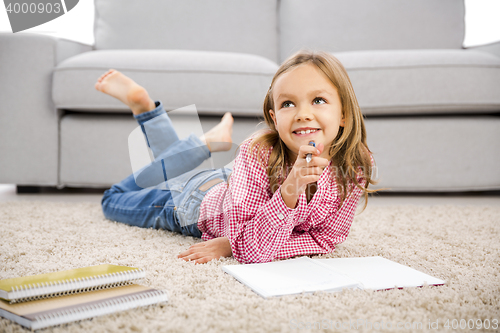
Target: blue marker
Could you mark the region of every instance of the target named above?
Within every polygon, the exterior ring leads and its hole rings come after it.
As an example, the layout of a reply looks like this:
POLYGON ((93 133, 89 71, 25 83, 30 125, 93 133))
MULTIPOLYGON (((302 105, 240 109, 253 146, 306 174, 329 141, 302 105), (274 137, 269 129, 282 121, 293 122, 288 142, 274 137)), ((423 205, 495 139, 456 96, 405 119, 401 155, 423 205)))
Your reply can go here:
MULTIPOLYGON (((312 159, 312 154, 310 153, 309 152, 306 156, 306 162, 309 163, 312 159)), ((316 147, 315 143, 314 141, 310 141, 309 144, 311 146, 316 147)))

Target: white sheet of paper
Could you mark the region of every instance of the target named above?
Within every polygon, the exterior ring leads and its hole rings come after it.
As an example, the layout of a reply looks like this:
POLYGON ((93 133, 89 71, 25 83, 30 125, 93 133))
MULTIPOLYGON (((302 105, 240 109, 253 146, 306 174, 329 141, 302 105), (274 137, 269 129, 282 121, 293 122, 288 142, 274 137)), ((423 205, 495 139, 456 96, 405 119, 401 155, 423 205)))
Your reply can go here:
POLYGON ((337 273, 307 257, 300 258, 268 263, 240 265, 231 265, 223 266, 223 270, 232 275, 238 280, 248 286, 262 297, 279 296, 304 292, 312 292, 321 290, 326 291, 339 291, 345 288, 354 288, 359 287, 358 283, 347 277, 342 274, 337 273))
POLYGON ((413 287, 422 286, 426 283, 429 285, 440 285, 446 282, 442 280, 424 273, 381 257, 363 257, 361 258, 345 258, 323 259, 317 259, 322 263, 329 266, 336 271, 344 274, 362 283, 364 289, 371 289, 376 290, 389 289, 397 287, 413 287))

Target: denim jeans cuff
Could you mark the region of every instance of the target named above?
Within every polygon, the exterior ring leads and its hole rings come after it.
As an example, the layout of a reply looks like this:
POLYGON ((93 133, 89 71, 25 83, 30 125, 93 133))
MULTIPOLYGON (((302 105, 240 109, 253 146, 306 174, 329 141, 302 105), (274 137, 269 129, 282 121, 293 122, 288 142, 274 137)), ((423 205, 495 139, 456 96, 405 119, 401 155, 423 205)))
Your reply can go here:
POLYGON ((150 120, 161 114, 166 112, 161 101, 155 101, 155 104, 156 108, 152 110, 142 113, 138 115, 134 115, 134 118, 138 121, 140 125, 142 125, 149 120, 150 120))

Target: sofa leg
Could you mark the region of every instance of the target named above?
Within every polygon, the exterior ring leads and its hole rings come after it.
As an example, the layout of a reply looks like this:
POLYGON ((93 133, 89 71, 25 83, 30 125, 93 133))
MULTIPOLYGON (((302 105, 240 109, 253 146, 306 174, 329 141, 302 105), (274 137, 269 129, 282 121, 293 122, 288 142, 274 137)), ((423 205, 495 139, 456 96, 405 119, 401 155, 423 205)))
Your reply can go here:
POLYGON ((16 189, 17 194, 23 194, 36 193, 40 193, 42 188, 39 186, 25 186, 17 185, 17 191, 16 189))

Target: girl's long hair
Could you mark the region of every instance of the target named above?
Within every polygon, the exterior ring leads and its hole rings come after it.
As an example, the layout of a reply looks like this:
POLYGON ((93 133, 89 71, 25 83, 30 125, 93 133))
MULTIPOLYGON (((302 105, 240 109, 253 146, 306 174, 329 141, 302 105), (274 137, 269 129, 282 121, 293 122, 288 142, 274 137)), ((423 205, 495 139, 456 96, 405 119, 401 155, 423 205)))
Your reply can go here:
POLYGON ((368 194, 377 190, 368 190, 368 185, 377 183, 372 179, 371 151, 367 148, 366 133, 363 117, 349 77, 344 67, 337 58, 328 53, 305 50, 301 50, 284 61, 275 74, 264 100, 263 109, 265 123, 269 127, 254 134, 253 139, 249 147, 250 151, 258 156, 269 177, 271 190, 273 194, 286 178, 292 166, 291 153, 279 136, 269 111, 275 109, 273 98, 273 88, 276 81, 282 74, 302 64, 309 63, 313 64, 321 70, 337 89, 341 102, 343 115, 345 119, 345 127, 340 127, 337 136, 329 146, 324 147, 329 150, 329 160, 333 161, 332 175, 336 180, 341 203, 346 199, 356 186, 362 189, 366 208, 368 194), (262 149, 273 148, 266 165, 262 162, 262 149), (364 178, 365 182, 363 187, 358 181, 358 177, 364 178))

